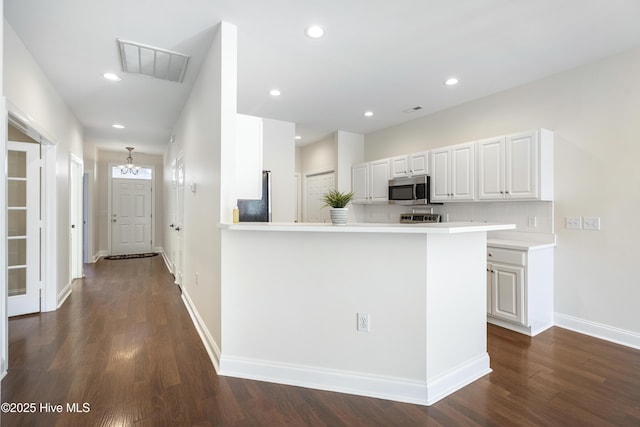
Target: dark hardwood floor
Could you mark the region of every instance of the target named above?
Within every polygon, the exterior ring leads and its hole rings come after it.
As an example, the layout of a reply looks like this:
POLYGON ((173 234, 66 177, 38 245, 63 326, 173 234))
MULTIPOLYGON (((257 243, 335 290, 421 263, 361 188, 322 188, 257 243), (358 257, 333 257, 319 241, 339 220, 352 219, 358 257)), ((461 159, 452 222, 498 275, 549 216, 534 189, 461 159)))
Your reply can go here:
POLYGON ((2 402, 36 403, 36 413, 2 413, 1 426, 408 426, 640 426, 640 351, 585 336, 558 328, 552 328, 533 339, 490 325, 488 347, 494 372, 430 407, 217 376, 161 257, 113 261, 102 260, 86 267, 86 279, 75 281, 72 294, 59 311, 10 319, 9 323, 10 371, 2 383, 2 402), (43 412, 40 404, 63 405, 62 413, 43 412), (69 413, 66 406, 74 403, 87 412, 69 413))

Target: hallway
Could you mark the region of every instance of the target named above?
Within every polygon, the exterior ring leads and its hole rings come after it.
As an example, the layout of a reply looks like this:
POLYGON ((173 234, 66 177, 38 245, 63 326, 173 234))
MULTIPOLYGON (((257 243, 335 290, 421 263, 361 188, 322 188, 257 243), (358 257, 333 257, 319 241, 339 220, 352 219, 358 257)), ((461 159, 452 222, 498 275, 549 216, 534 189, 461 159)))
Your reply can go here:
POLYGON ((636 425, 640 422, 640 351, 557 328, 550 329, 534 339, 490 325, 488 347, 494 372, 430 407, 218 376, 213 367, 161 257, 113 261, 103 260, 85 266, 86 278, 75 281, 72 295, 58 311, 10 319, 10 372, 2 383, 2 402, 34 404, 33 413, 2 413, 2 426, 319 426, 516 425, 636 425), (60 413, 51 412, 60 404, 60 413))

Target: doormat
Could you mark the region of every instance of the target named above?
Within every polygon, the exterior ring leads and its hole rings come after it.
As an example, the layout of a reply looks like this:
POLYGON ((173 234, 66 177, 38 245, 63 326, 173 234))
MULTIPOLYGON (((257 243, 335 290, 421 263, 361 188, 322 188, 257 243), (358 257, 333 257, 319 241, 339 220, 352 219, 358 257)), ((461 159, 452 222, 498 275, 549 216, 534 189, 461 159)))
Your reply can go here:
POLYGON ((143 253, 141 254, 134 254, 116 255, 108 256, 104 257, 104 259, 111 260, 116 260, 131 259, 140 258, 153 257, 158 255, 158 253, 143 253))

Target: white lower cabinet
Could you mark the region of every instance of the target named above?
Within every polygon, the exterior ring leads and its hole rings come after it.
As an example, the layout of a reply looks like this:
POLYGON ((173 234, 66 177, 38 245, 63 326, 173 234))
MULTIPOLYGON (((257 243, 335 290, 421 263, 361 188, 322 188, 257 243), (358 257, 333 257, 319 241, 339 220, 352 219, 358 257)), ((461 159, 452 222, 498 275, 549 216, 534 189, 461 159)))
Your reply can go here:
POLYGON ((487 246, 487 304, 488 322, 532 336, 536 335, 553 325, 553 247, 522 249, 517 249, 494 246, 487 246))

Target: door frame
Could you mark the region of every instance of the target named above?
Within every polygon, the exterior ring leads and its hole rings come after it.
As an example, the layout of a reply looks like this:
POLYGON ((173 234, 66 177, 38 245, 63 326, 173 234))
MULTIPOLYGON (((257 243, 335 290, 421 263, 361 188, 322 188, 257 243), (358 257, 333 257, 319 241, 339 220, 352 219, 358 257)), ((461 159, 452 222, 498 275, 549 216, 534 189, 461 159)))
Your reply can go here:
MULTIPOLYGON (((3 117, 0 131, 4 137, 0 138, 0 164, 6 164, 6 146, 8 131, 8 124, 10 120, 21 130, 33 139, 40 142, 41 152, 41 259, 41 312, 57 310, 59 301, 57 287, 57 184, 57 143, 32 119, 15 123, 15 117, 19 120, 29 116, 24 113, 5 97, 0 97, 0 116, 3 117)), ((0 379, 5 375, 8 367, 8 327, 7 304, 8 293, 7 284, 7 266, 6 262, 7 250, 6 216, 0 215, 0 268, 4 277, 0 282, 0 310, 3 314, 0 318, 0 379)), ((0 188, 0 204, 4 210, 7 205, 7 198, 6 169, 4 174, 4 183, 0 188)))
MULTIPOLYGON (((119 166, 117 162, 108 162, 107 181, 108 186, 107 199, 107 209, 108 213, 107 218, 107 253, 112 255, 112 223, 111 219, 113 214, 112 201, 113 182, 112 171, 113 167, 119 166)), ((151 224, 151 250, 156 251, 155 243, 156 228, 155 193, 157 176, 155 167, 154 165, 140 164, 138 165, 144 168, 148 168, 152 170, 151 191, 151 213, 152 217, 151 224)))

